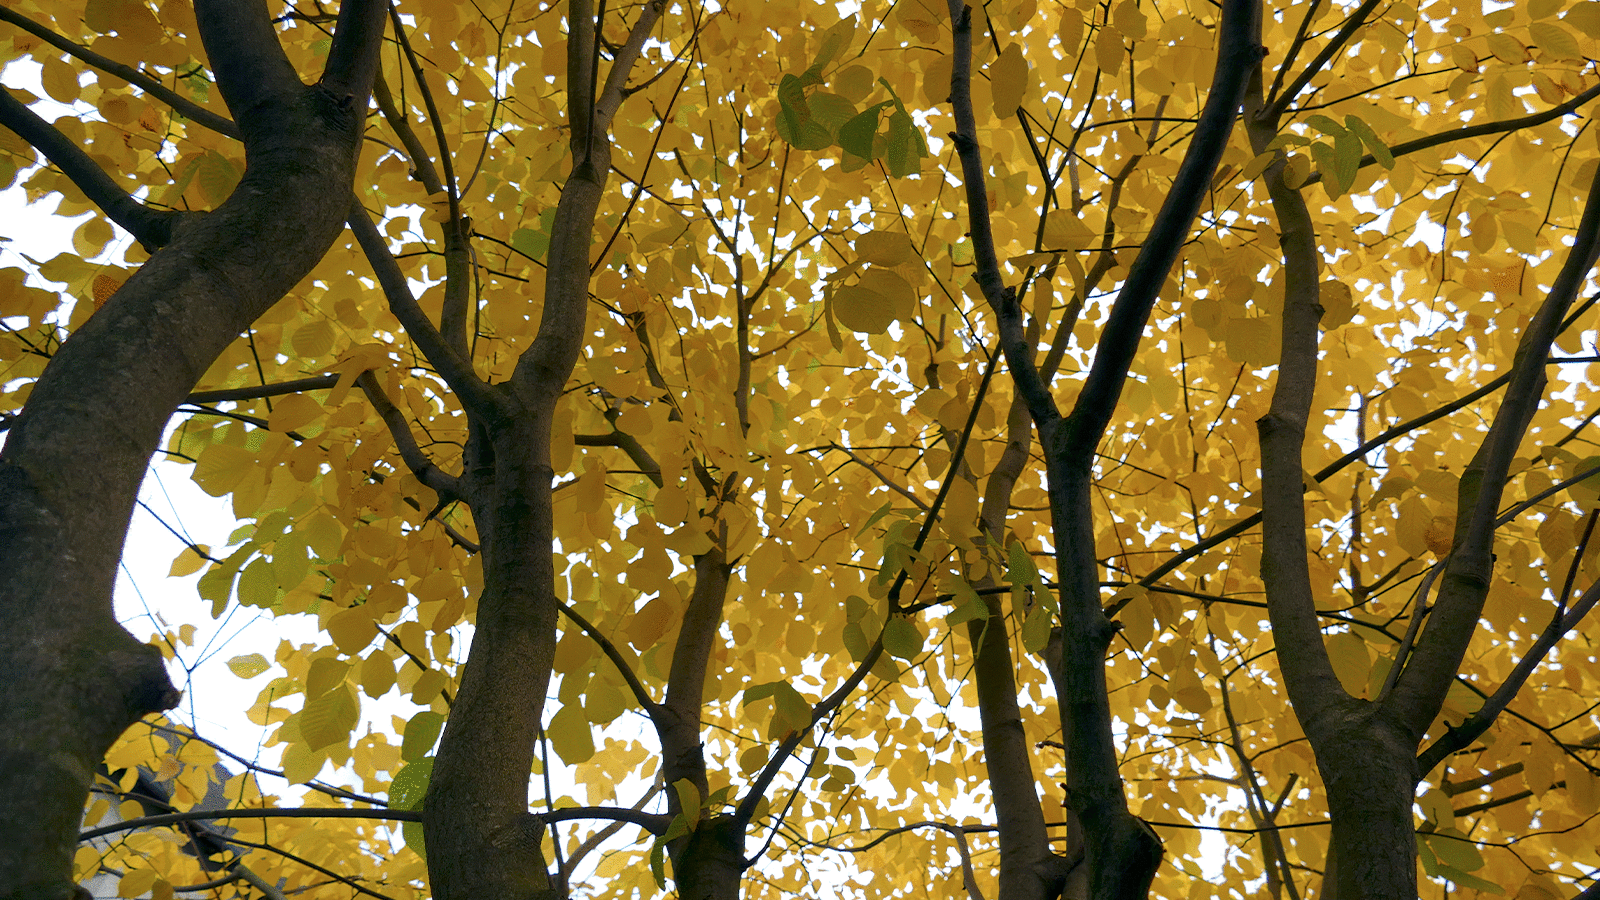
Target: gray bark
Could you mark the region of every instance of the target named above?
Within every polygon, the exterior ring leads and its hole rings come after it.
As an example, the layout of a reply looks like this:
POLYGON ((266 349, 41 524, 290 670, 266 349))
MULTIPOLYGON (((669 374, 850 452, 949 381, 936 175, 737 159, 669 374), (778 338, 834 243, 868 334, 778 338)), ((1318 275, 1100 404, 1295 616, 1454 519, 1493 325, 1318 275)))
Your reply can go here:
POLYGON ((72 896, 72 856, 92 772, 114 739, 136 719, 177 703, 159 652, 120 628, 110 603, 115 573, 140 483, 168 420, 218 355, 252 322, 310 271, 341 231, 382 30, 382 3, 354 0, 345 4, 323 78, 316 86, 303 85, 284 56, 262 5, 232 0, 197 3, 196 15, 223 95, 243 134, 247 163, 239 188, 215 211, 186 217, 163 247, 63 345, 47 366, 0 452, 0 676, 9 686, 0 702, 0 796, 7 798, 0 824, 0 898, 59 898, 72 896))

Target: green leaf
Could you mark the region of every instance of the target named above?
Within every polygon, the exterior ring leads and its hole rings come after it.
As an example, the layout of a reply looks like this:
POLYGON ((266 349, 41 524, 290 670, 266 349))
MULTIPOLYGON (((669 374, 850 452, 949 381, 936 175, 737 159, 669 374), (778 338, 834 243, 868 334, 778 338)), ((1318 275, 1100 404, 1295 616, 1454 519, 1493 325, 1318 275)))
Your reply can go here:
POLYGON ((405 810, 421 809, 434 765, 434 757, 425 756, 404 766, 395 774, 388 792, 389 806, 394 809, 405 810))
POLYGON ((874 146, 874 139, 877 134, 881 112, 884 108, 893 105, 893 101, 883 101, 857 114, 839 128, 838 135, 839 146, 848 153, 868 161, 875 157, 874 146))
POLYGON ((265 657, 258 653, 233 657, 227 661, 228 668, 238 677, 245 679, 250 679, 268 670, 269 664, 265 657))
POLYGON ((810 727, 812 719, 812 709, 810 703, 788 683, 784 683, 782 688, 775 695, 776 714, 773 721, 773 735, 777 738, 787 737, 789 733, 802 731, 810 727))
MULTIPOLYGON (((400 810, 421 810, 435 761, 433 757, 424 757, 401 768, 392 781, 389 790, 389 808, 400 810)), ((407 846, 421 857, 426 858, 424 830, 421 822, 405 822, 402 827, 402 833, 407 846)))
POLYGON ((1305 123, 1328 136, 1335 138, 1339 135, 1345 133, 1346 129, 1328 116, 1315 114, 1304 119, 1305 123))
POLYGON ((769 726, 769 736, 774 739, 782 739, 792 732, 803 730, 811 725, 812 710, 809 703, 788 681, 777 681, 756 686, 746 691, 741 707, 768 697, 774 700, 774 716, 769 726))
POLYGON ((800 76, 785 74, 781 80, 778 91, 780 106, 777 123, 778 135, 797 149, 808 150, 819 150, 832 146, 833 138, 827 128, 813 118, 805 93, 805 88, 821 82, 817 76, 809 72, 800 76))
POLYGON ((1353 134, 1347 132, 1335 138, 1334 147, 1336 159, 1336 169, 1341 185, 1341 193, 1348 192, 1353 185, 1359 171, 1363 150, 1361 141, 1353 134))
POLYGON ((1024 648, 1027 652, 1035 654, 1042 652, 1048 643, 1051 628, 1055 617, 1041 605, 1035 605, 1026 617, 1022 630, 1022 640, 1024 648))
POLYGON ((685 820, 690 831, 694 830, 698 825, 701 815, 701 798, 697 788, 690 778, 682 778, 673 783, 674 790, 679 800, 681 814, 685 820))
POLYGON ((855 105, 838 94, 820 91, 807 97, 808 106, 813 120, 827 130, 832 138, 840 135, 844 126, 858 115, 855 105))
POLYGON ((1395 165, 1395 160, 1389 148, 1376 134, 1366 122, 1350 114, 1345 118, 1345 122, 1350 132, 1358 137, 1379 164, 1386 169, 1392 170, 1395 165))
POLYGON ((889 118, 889 132, 884 157, 892 176, 901 177, 919 173, 921 160, 929 155, 925 140, 909 114, 903 111, 897 111, 889 118))
POLYGON ((920 172, 920 161, 930 155, 924 137, 890 83, 880 76, 879 83, 889 91, 896 110, 889 118, 889 132, 884 156, 891 175, 901 177, 920 172))
POLYGON ((1424 838, 1440 863, 1461 872, 1471 872, 1482 868, 1484 862, 1476 844, 1462 832, 1452 827, 1445 828, 1426 834, 1424 838))
POLYGON ((1015 586, 1022 586, 1032 584, 1039 576, 1039 572, 1032 558, 1025 545, 1020 541, 1013 541, 1008 548, 1008 570, 1006 574, 1006 579, 1015 586))
POLYGON ((433 748, 445 722, 445 716, 428 710, 424 710, 413 716, 406 725, 402 742, 401 759, 407 762, 413 762, 425 758, 433 748))
POLYGON ((550 240, 549 235, 541 231, 525 228, 521 228, 514 231, 510 242, 513 249, 534 260, 542 260, 548 248, 550 240))
POLYGON ((570 765, 576 765, 585 762, 594 756, 595 750, 591 725, 580 706, 568 705, 558 710, 551 720, 546 730, 552 745, 563 761, 570 765))
POLYGON ((655 840, 650 853, 650 869, 659 889, 666 890, 665 866, 667 843, 665 838, 655 840))
POLYGON ((1309 148, 1312 157, 1317 161, 1317 168, 1322 176, 1322 184, 1330 199, 1338 199, 1345 191, 1344 181, 1339 174, 1339 160, 1334 148, 1323 142, 1315 142, 1309 148))
POLYGON ((924 641, 924 634, 909 617, 897 615, 891 617, 884 627, 882 634, 883 645, 886 652, 895 657, 910 661, 922 652, 924 641))
POLYGON ((827 29, 822 35, 818 47, 818 51, 814 58, 808 72, 820 75, 821 71, 841 53, 847 48, 857 27, 857 16, 851 15, 827 29))
POLYGON ((959 581, 954 584, 952 591, 953 597, 952 610, 946 617, 946 626, 953 627, 966 622, 985 617, 987 613, 987 608, 983 600, 970 585, 964 581, 959 581))

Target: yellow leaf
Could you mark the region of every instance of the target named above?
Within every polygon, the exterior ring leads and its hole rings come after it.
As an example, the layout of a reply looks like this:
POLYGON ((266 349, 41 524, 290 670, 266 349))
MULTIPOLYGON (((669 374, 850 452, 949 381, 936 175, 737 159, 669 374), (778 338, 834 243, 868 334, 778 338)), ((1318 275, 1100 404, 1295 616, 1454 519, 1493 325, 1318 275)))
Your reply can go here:
POLYGON ((252 678, 268 670, 269 664, 265 657, 257 652, 233 657, 227 661, 227 666, 236 676, 246 679, 252 678))
POLYGON ((1583 58, 1583 53, 1576 39, 1568 29, 1557 24, 1549 22, 1534 22, 1528 28, 1535 46, 1545 55, 1558 60, 1574 60, 1583 58))
POLYGON ((293 335, 292 345, 296 353, 304 360, 313 360, 324 356, 330 352, 333 346, 334 332, 332 324, 326 319, 314 318, 298 328, 293 335))
POLYGON ((1364 640, 1351 632, 1342 632, 1329 637, 1326 642, 1330 662, 1344 689, 1355 696, 1361 696, 1367 685, 1371 662, 1371 654, 1364 640))
POLYGON ((330 618, 326 626, 327 633, 341 652, 351 655, 355 655, 368 646, 377 634, 377 625, 370 610, 364 606, 357 606, 339 612, 330 618))
POLYGON ((594 756, 595 747, 590 723, 579 707, 564 706, 555 713, 546 729, 552 747, 567 765, 577 765, 587 761, 594 756))
POLYGON ((351 665, 341 660, 330 657, 321 657, 311 662, 305 681, 305 693, 308 700, 315 699, 343 683, 351 665))
POLYGON ((1213 705, 1211 693, 1204 687, 1195 668, 1191 666, 1181 666, 1170 678, 1171 692, 1172 698, 1182 707, 1192 713, 1202 715, 1209 711, 1213 705))
POLYGON ((1082 222, 1081 218, 1070 210, 1056 209, 1047 213, 1043 239, 1044 248, 1050 250, 1079 250, 1089 246, 1096 236, 1092 230, 1082 222))
POLYGON ((999 118, 1008 118, 1015 114, 1028 88, 1029 67, 1023 55, 1022 46, 1017 43, 1010 43, 989 67, 994 114, 999 118))
POLYGON ((328 761, 325 753, 315 751, 300 743, 292 743, 285 748, 281 765, 285 779, 291 784, 304 784, 316 778, 322 767, 328 761))
POLYGON ((591 459, 586 461, 586 469, 573 488, 575 494, 577 511, 584 513, 595 513, 600 511, 604 504, 606 485, 606 468, 601 462, 591 459))
POLYGON ((359 718, 360 705, 354 694, 348 688, 340 686, 312 700, 308 700, 296 717, 299 727, 300 739, 309 750, 316 751, 347 741, 359 718))
POLYGON ((859 259, 877 266, 898 266, 912 259, 915 254, 915 250, 908 236, 902 232, 892 231, 874 231, 857 236, 854 242, 854 246, 859 259))
POLYGON ((840 323, 853 331, 871 334, 883 333, 892 323, 909 317, 915 309, 917 298, 911 287, 902 277, 887 269, 873 268, 862 275, 857 284, 841 287, 834 293, 834 309, 840 323))
POLYGON ((122 876, 118 884, 118 896, 125 897, 139 897, 150 891, 154 886, 158 876, 155 870, 141 867, 132 869, 122 876))
POLYGON ((275 400, 273 409, 268 418, 268 426, 271 430, 282 433, 294 431, 311 422, 323 413, 322 405, 310 396, 305 394, 292 394, 275 400))
POLYGON ((205 564, 210 551, 209 546, 201 544, 185 548, 173 562, 169 570, 169 577, 180 577, 192 574, 200 570, 205 564))
POLYGON ((386 694, 395 684, 395 670, 394 663, 382 649, 377 649, 363 660, 361 668, 361 682, 363 692, 369 697, 376 699, 386 694))
POLYGON ((1113 10, 1112 15, 1112 20, 1116 27, 1120 31, 1128 38, 1135 41, 1145 38, 1147 31, 1146 17, 1137 4, 1136 0, 1121 0, 1113 10))

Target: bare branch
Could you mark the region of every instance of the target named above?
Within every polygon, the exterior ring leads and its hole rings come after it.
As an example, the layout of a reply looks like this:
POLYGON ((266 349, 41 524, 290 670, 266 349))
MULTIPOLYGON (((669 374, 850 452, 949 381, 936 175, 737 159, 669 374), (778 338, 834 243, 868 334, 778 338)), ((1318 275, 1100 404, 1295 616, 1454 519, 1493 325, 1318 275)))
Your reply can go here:
POLYGON ((340 377, 336 372, 283 382, 245 387, 192 392, 184 401, 191 404, 206 404, 233 401, 244 401, 331 388, 335 387, 340 377))

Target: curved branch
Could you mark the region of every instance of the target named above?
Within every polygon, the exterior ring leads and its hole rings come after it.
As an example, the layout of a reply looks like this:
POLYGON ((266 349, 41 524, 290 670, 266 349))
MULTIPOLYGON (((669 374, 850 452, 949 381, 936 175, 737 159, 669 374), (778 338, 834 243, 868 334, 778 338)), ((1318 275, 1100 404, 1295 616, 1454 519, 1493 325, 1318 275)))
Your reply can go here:
POLYGON ((195 4, 194 15, 220 92, 235 119, 240 122, 247 145, 251 142, 253 129, 263 136, 276 124, 276 117, 263 111, 303 92, 304 85, 283 49, 265 5, 246 0, 205 0, 195 4))
POLYGON ((367 109, 374 80, 380 70, 379 54, 385 29, 385 11, 390 5, 388 0, 342 0, 328 51, 327 61, 319 85, 341 99, 344 105, 367 109))
MULTIPOLYGON (((1320 253, 1315 225, 1301 189, 1289 185, 1285 177, 1287 156, 1279 150, 1264 177, 1279 231, 1285 284, 1278 372, 1267 413, 1257 421, 1261 461, 1262 535, 1261 573, 1267 595, 1268 613, 1279 665, 1294 713, 1314 742, 1320 737, 1312 725, 1328 709, 1352 699, 1336 675, 1322 635, 1309 568, 1303 463, 1307 430, 1319 368, 1320 292, 1320 253)), ((1255 153, 1265 153, 1277 130, 1277 117, 1263 95, 1262 75, 1258 66, 1251 80, 1246 116, 1249 141, 1255 153)), ((1341 40, 1335 37, 1306 71, 1317 71, 1341 40)), ((1284 94, 1291 97, 1304 82, 1297 79, 1284 94)), ((1351 22, 1357 22, 1365 14, 1358 10, 1351 22)))
POLYGON ((1521 689, 1531 675, 1562 636, 1577 626, 1600 600, 1600 581, 1589 588, 1568 611, 1558 608, 1550 623, 1518 663, 1502 685, 1480 708, 1458 726, 1452 727, 1418 756, 1418 771, 1424 773, 1430 771, 1451 754, 1468 746, 1486 731, 1521 689))
POLYGON ((441 504, 463 497, 459 476, 449 475, 438 467, 418 445, 404 414, 390 401, 372 371, 368 370, 358 375, 356 382, 385 423, 394 440, 402 459, 419 481, 437 493, 441 504))
POLYGON ((664 814, 644 812, 638 809, 614 807, 570 807, 539 813, 528 813, 534 818, 546 823, 586 820, 604 820, 636 825, 656 835, 664 833, 671 821, 672 817, 664 814))
POLYGON ((1114 411, 1150 313, 1200 211, 1243 102, 1249 74, 1256 69, 1263 52, 1257 41, 1259 6, 1246 0, 1223 4, 1223 17, 1218 26, 1218 47, 1214 79, 1187 150, 1150 231, 1112 305, 1095 350, 1094 358, 1069 418, 1057 452, 1065 454, 1069 464, 1087 469, 1114 411))
MULTIPOLYGON (((1438 133, 1398 144, 1389 148, 1391 156, 1396 158, 1416 152, 1460 140, 1518 130, 1538 125, 1572 113, 1579 107, 1600 95, 1600 84, 1576 95, 1567 101, 1544 111, 1517 118, 1487 122, 1438 133)), ((1323 179, 1321 172, 1314 172, 1302 184, 1302 188, 1319 182, 1323 179)), ((1361 156, 1358 168, 1376 164, 1376 157, 1371 154, 1361 156)))
POLYGON ((119 186, 81 147, 6 90, 0 90, 0 123, 28 142, 58 168, 111 220, 134 236, 147 251, 153 252, 171 241, 173 230, 182 214, 174 210, 155 209, 137 201, 119 186))
MULTIPOLYGON (((1395 439, 1457 411, 1503 387, 1511 379, 1508 371, 1452 402, 1409 420, 1400 423, 1359 445, 1312 475, 1312 479, 1320 484, 1349 465, 1363 458, 1369 452, 1395 439)), ((1244 533, 1261 522, 1261 514, 1257 512, 1176 554, 1139 579, 1138 584, 1149 587, 1184 563, 1244 533)), ((1561 327, 1563 331, 1575 324, 1579 317, 1600 302, 1600 294, 1594 294, 1581 307, 1567 316, 1561 327)), ((1527 506, 1593 474, 1586 473, 1555 486, 1527 502, 1527 506)))
POLYGON ((430 195, 444 191, 443 183, 426 150, 410 124, 405 111, 398 106, 380 73, 374 84, 373 94, 376 103, 385 120, 395 132, 410 155, 413 175, 430 195))
POLYGON ((985 299, 995 311, 1002 348, 1016 388, 1041 431, 1060 419, 1059 411, 1034 362, 1034 354, 1026 342, 1019 301, 1014 288, 1007 287, 1000 272, 989 211, 986 183, 971 94, 971 10, 959 0, 948 0, 954 28, 954 49, 950 97, 957 130, 950 135, 961 165, 975 259, 975 278, 985 299))

